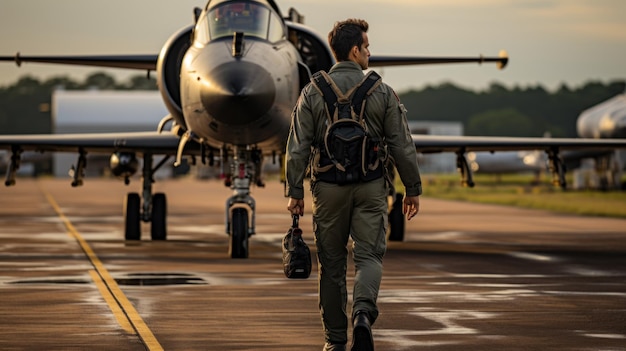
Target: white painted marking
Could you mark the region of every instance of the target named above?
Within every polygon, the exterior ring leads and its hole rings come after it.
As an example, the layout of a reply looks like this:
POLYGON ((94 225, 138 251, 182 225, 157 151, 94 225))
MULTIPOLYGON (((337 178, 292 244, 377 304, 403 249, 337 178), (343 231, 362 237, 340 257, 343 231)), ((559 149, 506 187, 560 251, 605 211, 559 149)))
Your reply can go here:
POLYGON ((582 335, 589 337, 595 338, 612 339, 626 339, 626 335, 616 334, 599 334, 585 333, 582 335))
POLYGON ((521 252, 512 252, 508 254, 513 257, 517 258, 529 260, 533 261, 548 262, 555 262, 559 260, 554 257, 545 255, 541 255, 533 253, 521 252))

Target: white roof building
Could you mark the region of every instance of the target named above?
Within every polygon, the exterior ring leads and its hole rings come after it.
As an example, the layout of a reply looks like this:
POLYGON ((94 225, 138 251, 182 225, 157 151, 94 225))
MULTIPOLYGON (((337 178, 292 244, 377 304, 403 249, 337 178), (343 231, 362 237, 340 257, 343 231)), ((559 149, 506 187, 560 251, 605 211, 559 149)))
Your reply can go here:
MULTIPOLYGON (((433 135, 440 135, 459 136, 463 135, 463 126, 461 122, 437 121, 409 121, 409 128, 412 134, 433 135)), ((452 173, 456 172, 456 155, 453 153, 418 154, 418 161, 421 173, 452 173)))
MULTIPOLYGON (((52 97, 52 129, 55 134, 123 132, 150 131, 156 129, 161 119, 169 114, 158 91, 102 91, 98 90, 76 91, 69 91, 60 89, 53 92, 52 97)), ((53 160, 53 172, 55 176, 68 177, 68 169, 77 162, 78 154, 55 153, 53 160)), ((86 175, 99 175, 108 168, 108 162, 110 155, 88 156, 86 175)))

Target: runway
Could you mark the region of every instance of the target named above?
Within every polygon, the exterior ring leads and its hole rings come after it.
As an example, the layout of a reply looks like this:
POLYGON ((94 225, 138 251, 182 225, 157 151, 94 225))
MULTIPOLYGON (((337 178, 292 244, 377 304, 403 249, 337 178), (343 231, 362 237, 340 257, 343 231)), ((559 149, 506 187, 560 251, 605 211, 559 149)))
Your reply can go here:
MULTIPOLYGON (((83 188, 72 188, 68 179, 19 179, 15 187, 0 189, 0 350, 322 350, 323 338, 317 305, 317 268, 308 280, 287 280, 281 268, 281 240, 290 223, 281 183, 269 181, 265 189, 252 188, 257 205, 256 234, 251 239, 250 259, 230 260, 224 222, 224 204, 231 191, 219 182, 184 179, 157 181, 153 189, 168 194, 168 241, 150 242, 149 226, 144 223, 142 241, 133 243, 123 241, 122 203, 126 192, 140 190, 141 182, 135 178, 128 187, 118 180, 86 179, 83 188)), ((551 214, 547 212, 437 200, 423 197, 419 216, 407 223, 406 241, 389 243, 379 301, 381 314, 374 328, 376 350, 626 350, 626 220, 551 214)), ((314 249, 310 217, 309 196, 301 223, 307 243, 314 249)), ((353 265, 349 265, 349 288, 353 277, 353 265)))

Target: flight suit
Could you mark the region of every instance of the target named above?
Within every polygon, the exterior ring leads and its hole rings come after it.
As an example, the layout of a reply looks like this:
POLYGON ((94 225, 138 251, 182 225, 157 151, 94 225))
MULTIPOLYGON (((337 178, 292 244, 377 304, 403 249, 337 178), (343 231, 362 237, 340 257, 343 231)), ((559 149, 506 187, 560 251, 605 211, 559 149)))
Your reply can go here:
MULTIPOLYGON (((387 183, 383 177, 372 181, 340 185, 318 181, 312 173, 311 181, 313 224, 319 267, 319 304, 326 341, 337 344, 346 344, 348 321, 346 312, 347 296, 346 279, 348 238, 353 238, 353 256, 355 267, 352 314, 358 311, 366 312, 372 324, 379 314, 376 303, 382 275, 382 261, 386 248, 387 208, 387 183)), ((421 194, 421 182, 414 144, 410 135, 404 109, 392 88, 383 83, 366 99, 365 118, 370 135, 384 141, 393 160, 406 190, 406 195, 416 196, 421 194)), ((293 112, 290 132, 287 144, 286 163, 287 196, 298 199, 304 199, 303 182, 310 162, 312 148, 322 143, 329 122, 324 107, 324 100, 320 92, 310 83, 303 90, 293 112)), ((365 77, 361 68, 356 62, 346 61, 335 64, 328 73, 344 94, 365 77)))

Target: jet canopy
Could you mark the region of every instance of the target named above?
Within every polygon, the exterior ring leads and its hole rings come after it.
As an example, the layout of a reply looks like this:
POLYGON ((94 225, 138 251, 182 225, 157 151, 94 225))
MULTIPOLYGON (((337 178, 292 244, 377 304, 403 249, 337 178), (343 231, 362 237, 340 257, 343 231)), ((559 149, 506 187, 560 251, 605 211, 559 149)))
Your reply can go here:
POLYGON ((283 39, 285 36, 285 29, 282 21, 278 15, 270 8, 264 4, 251 1, 228 1, 209 10, 206 17, 208 33, 210 40, 213 40, 224 37, 232 37, 234 32, 243 32, 245 37, 255 37, 273 42, 283 39))

